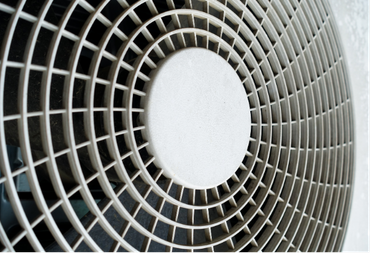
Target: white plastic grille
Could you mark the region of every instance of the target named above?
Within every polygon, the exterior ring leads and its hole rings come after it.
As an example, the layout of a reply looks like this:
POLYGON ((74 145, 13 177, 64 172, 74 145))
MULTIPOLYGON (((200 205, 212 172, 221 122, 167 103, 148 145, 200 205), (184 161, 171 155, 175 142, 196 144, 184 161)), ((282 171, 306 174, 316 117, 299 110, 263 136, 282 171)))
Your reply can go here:
POLYGON ((335 23, 327 1, 303 0, 270 1, 266 0, 174 1, 147 0, 135 1, 37 1, 0 1, 0 99, 2 106, 0 112, 0 186, 4 189, 3 194, 18 222, 17 229, 7 229, 0 223, 1 250, 22 250, 26 244, 36 251, 48 250, 177 251, 188 250, 231 251, 337 251, 341 249, 346 229, 351 196, 353 171, 353 127, 350 91, 346 68, 335 23), (236 173, 227 181, 215 188, 204 190, 189 189, 164 176, 146 149, 148 142, 141 136, 146 127, 140 122, 141 100, 145 99, 144 84, 150 80, 149 73, 170 53, 185 47, 202 47, 219 54, 235 69, 245 89, 249 100, 252 125, 248 153, 236 173), (23 165, 14 169, 8 155, 7 146, 20 147, 23 165), (59 221, 63 215, 72 228, 67 231, 59 221), (52 242, 43 240, 43 231, 52 235, 52 242), (76 202, 87 210, 81 218, 76 202))

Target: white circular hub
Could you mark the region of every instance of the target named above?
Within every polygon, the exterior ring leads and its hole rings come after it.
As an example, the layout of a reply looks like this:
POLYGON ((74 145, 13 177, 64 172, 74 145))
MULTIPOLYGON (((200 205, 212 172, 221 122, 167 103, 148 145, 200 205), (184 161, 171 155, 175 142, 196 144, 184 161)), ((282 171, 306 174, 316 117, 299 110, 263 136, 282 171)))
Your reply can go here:
POLYGON ((247 96, 239 77, 227 61, 215 53, 205 49, 195 48, 190 48, 177 51, 170 55, 159 64, 157 69, 151 73, 151 81, 146 84, 146 98, 143 103, 146 112, 142 115, 142 120, 145 125, 144 137, 149 141, 148 151, 155 157, 154 163, 164 171, 164 175, 174 180, 174 182, 189 188, 204 189, 214 187, 226 181, 236 172, 246 153, 250 134, 250 111, 247 96))

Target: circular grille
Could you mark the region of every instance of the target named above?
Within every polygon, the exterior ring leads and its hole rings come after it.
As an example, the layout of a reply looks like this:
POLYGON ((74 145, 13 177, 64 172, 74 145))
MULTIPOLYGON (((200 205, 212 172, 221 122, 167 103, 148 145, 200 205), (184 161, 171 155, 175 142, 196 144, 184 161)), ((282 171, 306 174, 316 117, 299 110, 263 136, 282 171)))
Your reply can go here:
POLYGON ((2 196, 0 232, 1 246, 7 250, 81 250, 208 251, 339 251, 346 231, 351 196, 354 158, 352 111, 348 78, 336 26, 327 1, 267 0, 173 1, 148 0, 134 1, 40 1, 30 0, 0 4, 0 36, 1 40, 0 67, 0 140, 1 192, 2 196), (168 56, 182 49, 195 47, 203 48, 219 55, 235 70, 249 103, 251 127, 248 146, 244 158, 232 176, 216 187, 204 189, 190 188, 177 183, 154 162, 157 158, 148 150, 151 144, 145 137, 146 126, 141 118, 145 111, 146 85, 150 85, 151 75, 168 56), (11 157, 12 147, 20 147, 16 164, 11 157), (13 216, 16 222, 7 226, 13 216))

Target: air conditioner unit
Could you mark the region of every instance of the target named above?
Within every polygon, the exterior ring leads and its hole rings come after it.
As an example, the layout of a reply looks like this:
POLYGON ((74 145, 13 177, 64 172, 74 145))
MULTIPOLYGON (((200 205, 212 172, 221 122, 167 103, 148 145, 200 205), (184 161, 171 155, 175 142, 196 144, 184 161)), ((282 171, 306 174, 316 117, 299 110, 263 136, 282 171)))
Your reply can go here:
POLYGON ((0 3, 0 154, 0 218, 0 245, 4 251, 253 251, 340 251, 347 228, 353 186, 354 132, 351 95, 347 69, 335 21, 328 2, 315 0, 139 0, 102 1, 98 0, 55 1, 27 0, 0 3))

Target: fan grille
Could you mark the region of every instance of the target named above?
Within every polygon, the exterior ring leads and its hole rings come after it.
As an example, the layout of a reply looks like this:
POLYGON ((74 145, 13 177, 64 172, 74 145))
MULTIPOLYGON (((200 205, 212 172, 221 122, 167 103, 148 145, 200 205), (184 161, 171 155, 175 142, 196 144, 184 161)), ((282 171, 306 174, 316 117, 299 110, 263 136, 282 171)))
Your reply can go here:
POLYGON ((0 207, 3 213, 6 207, 14 212, 16 225, 7 227, 3 214, 0 225, 1 245, 5 250, 21 250, 28 243, 33 250, 103 250, 180 251, 184 250, 235 251, 340 251, 347 226, 352 187, 354 151, 352 109, 348 76, 334 19, 327 1, 268 0, 214 1, 160 1, 152 0, 130 1, 30 1, 0 3, 0 61, 0 100, 3 106, 0 112, 0 185, 4 203, 0 207), (233 176, 217 187, 199 190, 185 187, 164 176, 163 171, 154 164, 155 159, 147 150, 149 143, 143 136, 146 127, 140 119, 145 92, 144 87, 159 62, 173 52, 188 47, 201 47, 215 52, 232 66, 240 78, 250 105, 251 123, 250 143, 243 161, 233 176), (11 146, 20 147, 23 165, 14 167, 8 151, 11 146), (43 231, 51 234, 55 243, 42 239, 43 231), (87 210, 81 214, 77 208, 82 206, 87 210))

